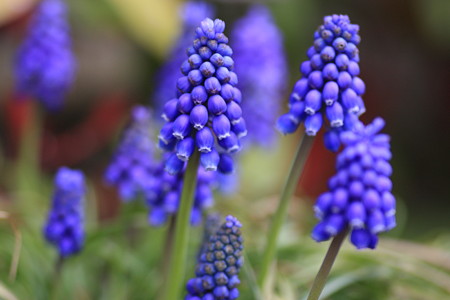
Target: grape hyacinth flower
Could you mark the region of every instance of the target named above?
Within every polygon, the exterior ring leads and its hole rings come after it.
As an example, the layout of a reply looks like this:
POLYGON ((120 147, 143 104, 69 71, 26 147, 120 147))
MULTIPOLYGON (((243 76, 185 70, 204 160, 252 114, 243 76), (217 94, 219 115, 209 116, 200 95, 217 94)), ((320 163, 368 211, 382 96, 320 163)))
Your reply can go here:
POLYGON ((228 300, 238 299, 239 295, 238 286, 240 282, 238 275, 243 263, 242 250, 243 252, 243 240, 241 236, 241 224, 234 216, 227 216, 226 221, 215 234, 210 237, 207 247, 200 257, 196 270, 196 277, 189 280, 186 286, 188 293, 184 300, 200 300, 204 299, 213 300, 217 299, 228 300))
POLYGON ((391 192, 392 184, 390 179, 392 168, 389 162, 391 158, 390 139, 388 135, 378 133, 384 126, 384 121, 380 118, 376 118, 370 125, 365 126, 360 122, 356 123, 353 130, 343 132, 340 137, 345 147, 337 157, 337 173, 328 181, 329 191, 320 195, 314 207, 316 216, 320 221, 312 232, 312 238, 319 242, 330 239, 349 227, 351 231, 350 241, 359 249, 369 248, 374 249, 378 241, 377 234, 393 229, 396 225, 396 200, 391 192))
POLYGON ((166 63, 161 68, 156 76, 158 83, 155 87, 155 91, 153 95, 154 104, 156 112, 160 115, 167 100, 176 97, 176 91, 174 88, 179 77, 180 66, 185 59, 185 49, 189 47, 195 37, 195 29, 201 21, 208 17, 213 17, 215 13, 213 8, 209 3, 198 1, 189 1, 183 4, 179 12, 182 22, 182 31, 170 54, 166 63))
POLYGON ((289 103, 290 111, 280 117, 277 124, 278 130, 284 134, 294 133, 299 126, 304 121, 306 135, 314 137, 323 125, 324 114, 332 128, 338 128, 343 126, 345 122, 345 114, 351 114, 360 115, 366 110, 361 96, 365 93, 365 85, 360 77, 359 58, 359 52, 357 46, 360 42, 359 26, 351 23, 347 15, 333 15, 324 17, 324 24, 320 26, 314 35, 314 45, 307 50, 308 60, 301 63, 300 70, 303 76, 294 86, 289 103))
POLYGON ((234 62, 231 57, 233 52, 228 43, 228 39, 223 33, 226 24, 220 19, 213 21, 207 17, 195 31, 197 36, 192 45, 186 50, 188 57, 181 65, 182 76, 177 81, 177 92, 178 98, 171 99, 165 104, 162 116, 166 121, 159 135, 160 147, 168 151, 175 150, 166 162, 166 170, 172 174, 176 174, 182 170, 186 162, 196 150, 200 152, 200 164, 208 171, 214 171, 218 170, 223 173, 229 173, 233 171, 233 160, 230 155, 240 150, 240 138, 246 135, 247 130, 240 105, 242 95, 236 86, 238 82, 237 74, 233 72, 234 62))
POLYGON ((207 215, 204 224, 202 242, 198 256, 199 260, 203 252, 204 254, 207 250, 208 244, 210 237, 214 235, 217 232, 221 225, 221 215, 218 213, 212 213, 207 215))
POLYGON ((240 81, 239 86, 246 99, 242 106, 243 113, 249 132, 248 140, 254 144, 267 147, 273 144, 275 137, 275 132, 273 128, 280 110, 280 100, 286 88, 288 80, 287 63, 284 50, 282 34, 275 23, 268 9, 261 5, 254 5, 246 16, 236 22, 231 36, 235 62, 236 66, 235 71, 239 76, 240 81))
POLYGON ((49 212, 47 222, 44 228, 44 234, 47 241, 56 246, 61 257, 68 257, 80 251, 83 247, 85 234, 84 229, 84 201, 85 189, 84 176, 82 172, 77 170, 73 170, 63 167, 58 170, 55 179, 55 190, 53 196, 51 208, 49 212))
MULTIPOLYGON (((160 163, 153 173, 153 178, 145 193, 146 195, 146 202, 150 210, 148 219, 150 224, 154 226, 160 226, 164 224, 170 215, 175 215, 178 210, 183 184, 184 171, 174 175, 168 174, 164 169, 164 163, 160 163)), ((206 172, 203 168, 199 168, 197 178, 197 183, 194 195, 194 203, 191 212, 190 224, 195 225, 200 225, 202 218, 202 212, 206 209, 212 206, 214 200, 212 190, 215 184, 215 173, 210 172, 206 172)))
POLYGON ((30 27, 28 35, 18 51, 15 69, 15 73, 18 91, 33 97, 42 103, 46 109, 53 111, 60 109, 64 98, 74 79, 75 63, 75 59, 71 49, 71 40, 69 32, 69 25, 67 21, 67 8, 65 2, 60 0, 45 0, 40 3, 30 27))
POLYGON ((151 113, 145 106, 135 106, 131 113, 131 122, 124 132, 119 146, 110 165, 107 169, 105 175, 105 179, 108 183, 117 187, 121 198, 125 201, 130 201, 140 195, 144 195, 153 182, 153 173, 158 165, 153 161, 154 149, 154 143, 151 132, 151 113))

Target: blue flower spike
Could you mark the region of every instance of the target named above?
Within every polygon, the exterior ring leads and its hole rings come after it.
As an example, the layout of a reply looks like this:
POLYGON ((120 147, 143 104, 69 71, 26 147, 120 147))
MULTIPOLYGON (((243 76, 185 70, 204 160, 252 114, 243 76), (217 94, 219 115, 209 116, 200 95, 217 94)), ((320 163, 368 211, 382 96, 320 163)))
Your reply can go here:
POLYGON ((233 300, 239 298, 239 291, 237 287, 240 283, 238 276, 243 263, 243 258, 242 254, 243 248, 243 240, 241 234, 241 224, 234 216, 227 216, 226 221, 215 234, 210 237, 209 241, 200 256, 196 271, 196 277, 189 280, 186 285, 187 293, 185 300, 201 300, 205 299, 212 300, 233 300))
POLYGON ((58 250, 60 257, 65 258, 78 253, 83 248, 85 236, 84 225, 84 199, 86 191, 83 172, 63 167, 58 170, 54 181, 55 187, 50 212, 49 210, 47 221, 44 227, 44 235, 47 241, 55 246, 58 250))
POLYGON ((177 174, 183 170, 184 166, 194 151, 200 151, 200 162, 205 170, 233 172, 233 168, 221 168, 220 165, 233 166, 227 162, 221 162, 224 153, 232 154, 240 150, 240 138, 246 135, 246 124, 242 116, 242 111, 240 106, 241 94, 237 87, 238 81, 234 68, 234 62, 232 58, 233 51, 228 44, 228 38, 224 35, 225 23, 220 19, 213 20, 206 17, 195 31, 196 37, 192 46, 187 49, 187 58, 182 64, 181 70, 183 75, 176 82, 177 98, 168 101, 164 107, 163 118, 167 122, 162 129, 159 138, 161 148, 168 151, 175 149, 175 153, 170 156, 166 163, 166 170, 173 175, 177 174))
POLYGON ((35 98, 43 104, 45 108, 51 111, 56 111, 62 108, 64 98, 73 82, 76 64, 75 59, 71 47, 71 40, 69 32, 69 25, 67 21, 67 8, 64 0, 44 0, 39 4, 36 14, 31 23, 28 34, 22 45, 20 47, 16 58, 15 71, 18 92, 22 93, 35 98))
POLYGON ((390 139, 388 135, 379 133, 385 124, 382 118, 377 118, 370 124, 365 126, 359 121, 354 124, 353 130, 344 131, 340 135, 340 139, 344 145, 344 149, 337 155, 337 172, 328 182, 329 191, 324 193, 318 197, 314 209, 319 222, 312 232, 312 238, 319 242, 330 239, 348 227, 351 232, 350 239, 353 245, 359 249, 369 248, 374 249, 378 241, 378 234, 393 229, 396 225, 396 202, 392 192, 392 183, 390 179, 392 168, 389 162, 392 155, 390 149, 390 139))
MULTIPOLYGON (((239 85, 246 98, 242 105, 243 114, 249 132, 248 139, 253 144, 267 147, 273 145, 277 134, 273 129, 280 111, 281 100, 287 87, 288 78, 287 61, 283 45, 283 37, 272 17, 269 9, 261 5, 254 5, 244 17, 236 22, 232 32, 231 39, 234 52, 234 59, 236 67, 236 72, 239 76, 239 85)), ((240 126, 240 122, 234 126, 240 126)))
MULTIPOLYGON (((357 117, 366 111, 362 97, 365 91, 365 85, 360 77, 359 58, 359 51, 357 46, 360 42, 359 26, 351 23, 347 15, 333 15, 324 17, 324 24, 320 26, 314 35, 314 43, 307 52, 308 60, 303 62, 300 67, 302 78, 295 84, 289 100, 289 112, 280 117, 277 124, 277 129, 283 134, 293 134, 302 122, 305 126, 305 133, 309 136, 315 136, 326 121, 333 130, 342 128, 352 129, 346 122, 348 115, 353 115, 357 117)), ((324 142, 330 150, 336 151, 336 143, 332 138, 324 142)))
MULTIPOLYGON (((174 176, 165 171, 170 159, 166 161, 166 167, 162 161, 156 166, 152 174, 153 176, 147 185, 144 193, 147 206, 149 207, 148 221, 151 226, 161 226, 165 224, 169 217, 174 215, 178 212, 180 198, 183 185, 184 169, 179 172, 174 176)), ((202 220, 202 212, 206 209, 212 206, 214 200, 212 190, 216 182, 216 177, 214 173, 208 172, 200 166, 197 176, 197 183, 194 196, 194 204, 192 208, 190 222, 193 225, 199 225, 202 220)), ((176 154, 171 155, 178 161, 176 154)), ((181 168, 185 167, 182 163, 181 168)))
MULTIPOLYGON (((185 61, 186 52, 186 48, 190 46, 195 36, 195 29, 202 20, 208 17, 213 17, 215 13, 213 7, 208 3, 200 1, 186 1, 181 7, 179 14, 182 21, 182 31, 172 50, 168 56, 168 60, 160 69, 156 77, 158 83, 155 87, 155 91, 153 95, 153 99, 156 112, 163 116, 165 121, 172 118, 169 112, 168 115, 166 109, 174 114, 177 109, 177 99, 173 99, 178 95, 174 87, 179 77, 180 67, 182 72, 185 73, 189 71, 191 67, 189 62, 185 61), (172 99, 172 104, 171 108, 167 107, 168 99, 172 99)), ((197 58, 199 63, 202 57, 193 57, 192 63, 197 58)))
MULTIPOLYGON (((154 181, 154 177, 153 173, 158 164, 153 160, 154 150, 154 143, 151 132, 151 113, 149 109, 144 106, 136 106, 132 109, 130 123, 123 133, 118 149, 117 149, 111 162, 105 173, 105 178, 106 182, 117 187, 122 200, 127 202, 145 194, 154 181)), ((169 130, 171 134, 173 130, 166 127, 161 130, 161 135, 165 134, 170 143, 173 136, 164 133, 169 130)))

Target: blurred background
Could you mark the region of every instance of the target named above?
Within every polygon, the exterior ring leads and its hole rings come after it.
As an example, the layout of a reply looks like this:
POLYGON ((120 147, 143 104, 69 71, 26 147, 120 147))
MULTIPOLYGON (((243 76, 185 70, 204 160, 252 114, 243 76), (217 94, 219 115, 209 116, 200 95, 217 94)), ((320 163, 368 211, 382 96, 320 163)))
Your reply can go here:
MULTIPOLYGON (((123 209, 114 189, 105 186, 102 177, 132 106, 136 104, 152 105, 158 71, 168 58, 181 30, 178 11, 182 1, 168 0, 108 0, 90 1, 68 0, 73 46, 78 62, 76 81, 60 113, 42 112, 43 128, 39 134, 38 149, 23 149, 22 140, 34 106, 30 100, 17 98, 14 88, 13 69, 16 51, 24 36, 37 1, 27 0, 0 0, 0 209, 20 216, 21 212, 14 202, 21 197, 32 203, 34 196, 40 208, 27 213, 46 212, 52 174, 61 164, 82 169, 90 179, 90 192, 95 200, 92 219, 101 224, 115 222, 123 209), (22 150, 39 162, 41 183, 47 183, 33 190, 33 175, 23 175, 17 165, 22 150), (14 174, 22 174, 23 187, 31 187, 17 191, 14 174)), ((312 35, 324 16, 335 13, 349 15, 353 23, 360 25, 361 76, 367 87, 364 97, 367 109, 361 120, 368 123, 376 116, 384 117, 387 125, 384 131, 392 136, 394 193, 399 201, 399 225, 388 237, 430 246, 437 244, 449 255, 450 243, 450 117, 450 1, 446 0, 357 0, 328 1, 322 0, 274 0, 257 2, 267 4, 283 34, 289 69, 289 91, 300 76, 298 66, 306 57, 305 52, 313 41, 312 35)), ((217 201, 219 211, 224 208, 242 218, 247 231, 264 232, 267 218, 273 210, 299 137, 280 137, 276 146, 269 149, 251 149, 241 155, 239 172, 241 183, 237 194, 217 201), (247 201, 251 209, 242 209, 241 201, 247 201)), ((334 171, 334 155, 324 149, 320 135, 316 140, 303 177, 299 185, 289 224, 285 234, 306 234, 313 223, 310 211, 314 198, 326 189, 326 181, 334 171)), ((216 7, 216 16, 231 24, 246 13, 248 7, 258 1, 220 0, 208 1, 216 7)), ((329 299, 388 299, 348 294, 329 299)), ((424 299, 398 290, 395 299, 424 299)), ((14 240, 6 221, 1 232, 14 240)), ((261 244, 262 238, 248 238, 250 246, 261 244)), ((0 261, 0 270, 8 270, 10 261, 0 261)), ((284 253, 287 262, 294 249, 286 248, 284 253)), ((443 255, 441 264, 450 264, 450 256, 443 255)), ((27 295, 24 282, 17 294, 27 295)), ((439 293, 431 294, 432 299, 442 299, 439 293)), ((79 299, 101 299, 91 295, 79 299)), ((317 248, 311 244, 304 253, 317 248)), ((6 258, 10 249, 1 249, 6 258)), ((161 126, 155 121, 155 133, 161 126)), ((427 249, 413 248, 421 253, 427 249)), ((41 222, 45 216, 36 216, 41 222)), ((154 299, 137 297, 128 299, 154 299)), ((290 299, 288 295, 278 299, 290 299)))

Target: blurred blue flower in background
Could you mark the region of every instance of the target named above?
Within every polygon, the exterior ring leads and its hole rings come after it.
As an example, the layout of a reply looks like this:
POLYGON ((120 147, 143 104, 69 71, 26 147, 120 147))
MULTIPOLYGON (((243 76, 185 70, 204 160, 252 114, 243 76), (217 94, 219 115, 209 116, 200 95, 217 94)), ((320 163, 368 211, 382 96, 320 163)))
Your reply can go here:
POLYGON ((177 81, 181 74, 180 67, 186 57, 185 50, 191 45, 192 41, 195 37, 195 29, 201 21, 208 17, 212 18, 215 14, 213 7, 211 5, 204 2, 188 1, 181 8, 179 14, 182 20, 182 30, 178 39, 170 53, 166 62, 157 73, 155 78, 157 82, 152 100, 155 110, 158 115, 162 113, 164 104, 170 99, 176 97, 176 92, 175 88, 177 81))
POLYGON ((236 86, 238 82, 237 74, 233 72, 234 62, 231 57, 233 52, 228 43, 228 39, 223 33, 226 24, 220 19, 213 21, 207 17, 196 30, 196 38, 191 46, 187 50, 188 58, 182 63, 181 68, 183 75, 177 81, 177 97, 166 102, 162 116, 166 121, 159 135, 159 144, 161 148, 172 153, 166 162, 166 170, 171 174, 176 174, 184 168, 185 163, 197 149, 200 153, 200 163, 206 171, 218 171, 229 174, 234 169, 233 160, 230 155, 240 150, 240 138, 246 135, 247 131, 240 104, 242 96, 240 91, 236 86))
MULTIPOLYGON (((150 210, 148 219, 150 224, 154 226, 161 226, 167 221, 168 217, 177 213, 183 185, 184 171, 180 172, 176 175, 172 175, 166 172, 164 168, 164 162, 161 162, 153 173, 153 177, 145 192, 146 198, 146 202, 150 210)), ((197 176, 197 183, 194 196, 194 203, 191 214, 191 225, 198 225, 201 223, 203 210, 212 206, 214 199, 212 189, 217 185, 216 178, 216 173, 212 172, 207 172, 200 166, 197 176)))
POLYGON ((391 192, 392 184, 390 177, 392 173, 392 168, 389 162, 392 155, 390 149, 390 136, 378 133, 384 126, 384 122, 381 118, 377 118, 370 124, 365 126, 360 122, 356 122, 352 130, 342 132, 340 138, 345 147, 337 157, 337 172, 328 182, 329 191, 319 196, 315 205, 316 216, 320 221, 313 230, 312 237, 317 241, 325 241, 335 236, 346 228, 351 227, 351 242, 359 249, 376 247, 379 233, 390 230, 396 226, 396 203, 395 198, 391 192))
POLYGON ((360 42, 359 26, 351 24, 347 15, 333 15, 324 17, 324 22, 314 34, 314 45, 307 50, 308 60, 301 63, 300 70, 303 76, 294 86, 289 103, 289 112, 283 115, 278 119, 277 128, 282 134, 289 134, 295 132, 299 125, 304 122, 306 135, 315 136, 323 124, 323 113, 332 128, 338 128, 344 125, 346 114, 354 114, 358 116, 366 110, 361 96, 365 93, 365 83, 358 77, 360 73, 359 62, 359 51, 357 46, 360 42))
POLYGON ((35 98, 43 104, 46 109, 53 111, 60 109, 63 103, 63 99, 71 85, 74 79, 75 65, 75 59, 71 49, 71 41, 67 19, 67 8, 65 2, 60 0, 44 0, 40 4, 34 17, 30 25, 28 35, 19 49, 17 55, 15 70, 16 81, 18 92, 28 95, 35 98))
POLYGON ((77 170, 73 170, 63 167, 58 170, 54 180, 55 188, 52 201, 51 208, 48 214, 47 222, 44 227, 44 235, 48 242, 56 246, 61 257, 67 257, 80 251, 83 246, 85 237, 84 226, 84 198, 86 190, 85 187, 84 176, 82 172, 77 170))
POLYGON ((283 36, 274 21, 269 10, 265 7, 260 5, 254 5, 246 15, 235 23, 231 36, 232 46, 234 50, 235 70, 240 79, 239 86, 245 98, 242 104, 243 115, 245 119, 249 133, 247 141, 263 146, 269 146, 273 143, 276 136, 274 128, 278 116, 280 112, 281 101, 289 80, 287 65, 283 43, 283 36))
POLYGON ((112 161, 105 173, 105 179, 108 183, 117 187, 122 200, 127 201, 133 200, 140 195, 145 196, 145 193, 153 183, 154 179, 154 172, 158 165, 154 160, 154 152, 155 148, 152 133, 151 114, 150 110, 143 106, 135 106, 131 113, 131 122, 124 132, 119 145, 115 153, 112 161))
POLYGON ((196 270, 196 277, 189 280, 186 286, 188 293, 184 300, 191 300, 208 299, 213 300, 217 299, 230 300, 239 298, 239 291, 237 287, 240 283, 238 276, 240 270, 243 264, 243 258, 242 254, 243 248, 243 240, 241 234, 241 224, 234 216, 227 216, 226 221, 215 234, 211 236, 208 243, 200 257, 196 270))

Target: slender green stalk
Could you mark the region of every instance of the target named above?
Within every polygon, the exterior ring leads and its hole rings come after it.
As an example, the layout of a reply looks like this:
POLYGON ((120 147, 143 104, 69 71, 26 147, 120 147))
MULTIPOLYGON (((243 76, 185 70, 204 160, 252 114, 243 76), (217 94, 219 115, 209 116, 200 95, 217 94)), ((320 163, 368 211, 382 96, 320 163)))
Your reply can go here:
POLYGON ((303 170, 313 142, 313 138, 306 135, 304 135, 298 147, 295 159, 292 165, 279 201, 278 207, 273 218, 268 237, 266 246, 263 255, 258 283, 259 287, 263 290, 268 275, 274 259, 278 241, 278 238, 284 221, 286 217, 290 199, 291 199, 303 170))
POLYGON ((173 249, 170 260, 166 283, 163 292, 163 300, 180 300, 180 290, 183 280, 185 272, 185 266, 187 255, 187 248, 189 237, 190 220, 191 212, 194 200, 194 194, 196 185, 199 160, 199 152, 195 150, 193 155, 189 161, 185 173, 182 193, 179 208, 175 222, 175 232, 174 236, 173 249))
POLYGON ((171 256, 173 251, 173 244, 174 240, 175 226, 176 222, 175 221, 176 217, 172 215, 169 219, 169 222, 166 234, 163 251, 163 258, 162 260, 163 264, 162 268, 163 270, 163 274, 164 282, 167 282, 168 278, 167 276, 169 271, 170 261, 171 256))
POLYGON ((39 188, 40 157, 40 138, 42 127, 42 123, 40 107, 36 101, 32 101, 30 107, 30 111, 22 132, 21 133, 21 139, 19 147, 19 154, 15 172, 15 187, 17 191, 24 192, 35 191, 38 186, 39 188))
POLYGON ((309 294, 307 300, 318 300, 322 291, 324 287, 328 276, 336 258, 341 246, 348 232, 347 228, 337 235, 332 241, 327 252, 325 257, 319 270, 314 281, 309 294))
POLYGON ((62 269, 65 261, 63 257, 59 255, 55 263, 55 265, 53 275, 52 282, 50 283, 52 292, 51 295, 51 299, 56 300, 60 297, 58 297, 58 292, 60 288, 61 278, 62 269))

